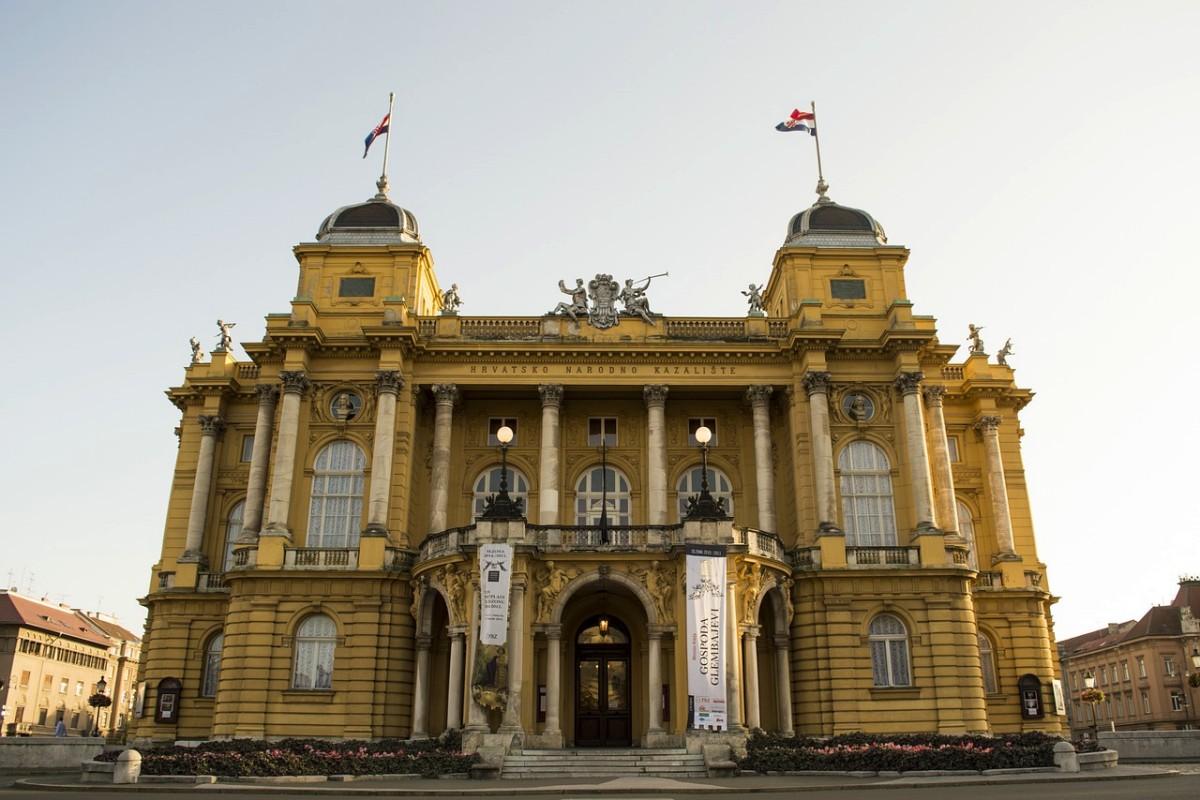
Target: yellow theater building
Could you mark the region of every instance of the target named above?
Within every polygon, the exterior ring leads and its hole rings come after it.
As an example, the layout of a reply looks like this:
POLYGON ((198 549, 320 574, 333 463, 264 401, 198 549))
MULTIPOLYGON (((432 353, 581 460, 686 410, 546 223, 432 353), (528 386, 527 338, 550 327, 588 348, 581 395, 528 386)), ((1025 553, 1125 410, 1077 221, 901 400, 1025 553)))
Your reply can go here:
POLYGON ((1038 558, 1021 460, 1019 412, 1033 396, 975 340, 964 360, 953 361, 958 346, 940 342, 933 317, 915 314, 904 285, 908 249, 889 243, 875 218, 826 196, 791 219, 765 287, 749 287, 749 311, 742 317, 664 317, 649 311, 646 286, 611 276, 547 276, 546 313, 527 316, 458 315, 457 287, 443 288, 412 214, 389 201, 385 183, 374 199, 335 210, 311 242, 297 244, 298 290, 288 313, 268 314, 264 339, 242 344, 250 361, 236 361, 229 342, 194 360, 168 396, 182 416, 160 560, 152 568, 143 664, 148 693, 134 735, 153 742, 242 737, 422 738, 461 728, 467 749, 502 740, 505 748, 676 747, 710 735, 743 736, 750 729, 812 735, 850 733, 1062 731, 1046 568, 1038 558), (699 648, 711 648, 705 674, 721 689, 719 723, 701 730, 690 669, 699 648), (691 618, 698 589, 687 559, 713 554, 703 580, 721 617, 691 618), (501 580, 503 602, 488 602, 490 585, 501 580))

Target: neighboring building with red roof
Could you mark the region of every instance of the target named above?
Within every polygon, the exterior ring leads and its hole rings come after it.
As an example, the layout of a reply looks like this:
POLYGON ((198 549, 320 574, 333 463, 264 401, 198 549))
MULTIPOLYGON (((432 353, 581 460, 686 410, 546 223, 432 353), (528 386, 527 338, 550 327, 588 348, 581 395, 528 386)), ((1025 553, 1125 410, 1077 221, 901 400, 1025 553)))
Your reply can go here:
POLYGON ((1169 606, 1153 606, 1141 617, 1058 642, 1062 671, 1070 694, 1069 715, 1073 736, 1091 735, 1096 728, 1132 730, 1191 730, 1200 728, 1200 577, 1182 577, 1176 597, 1169 606), (1095 703, 1081 701, 1087 675, 1094 677, 1095 687, 1106 695, 1103 701, 1095 703))
POLYGON ((118 719, 128 719, 135 687, 140 639, 105 615, 87 615, 64 604, 55 604, 21 595, 14 590, 0 588, 0 706, 4 711, 0 723, 0 735, 51 735, 60 719, 70 735, 84 735, 96 727, 88 701, 103 676, 107 685, 106 693, 118 701, 112 708, 100 710, 99 728, 106 734, 118 719), (126 692, 126 705, 121 704, 121 691, 126 692))

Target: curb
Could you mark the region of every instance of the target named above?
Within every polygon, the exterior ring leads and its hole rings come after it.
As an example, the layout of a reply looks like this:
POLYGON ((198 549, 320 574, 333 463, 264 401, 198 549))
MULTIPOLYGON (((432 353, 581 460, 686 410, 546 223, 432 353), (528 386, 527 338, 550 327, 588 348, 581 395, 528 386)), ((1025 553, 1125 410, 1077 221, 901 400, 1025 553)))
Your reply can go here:
MULTIPOLYGON (((445 788, 419 787, 359 788, 344 784, 318 788, 311 785, 229 784, 204 784, 204 790, 235 794, 249 794, 286 791, 290 795, 352 794, 366 796, 440 796, 455 797, 519 795, 679 795, 681 787, 606 787, 590 784, 580 785, 558 784, 551 786, 495 786, 496 783, 517 783, 517 781, 486 781, 480 788, 450 787, 445 788)), ((691 783, 685 791, 692 793, 714 792, 746 794, 851 790, 877 790, 950 787, 1094 782, 1176 777, 1180 774, 1176 769, 1135 774, 1108 775, 1101 772, 1093 774, 1083 773, 1060 777, 1036 773, 1020 778, 1013 776, 983 776, 974 780, 896 779, 872 783, 790 784, 737 787, 733 781, 719 785, 699 785, 691 783)), ((115 785, 93 784, 52 784, 23 779, 15 782, 13 788, 39 791, 160 792, 192 791, 199 784, 133 784, 115 785)))

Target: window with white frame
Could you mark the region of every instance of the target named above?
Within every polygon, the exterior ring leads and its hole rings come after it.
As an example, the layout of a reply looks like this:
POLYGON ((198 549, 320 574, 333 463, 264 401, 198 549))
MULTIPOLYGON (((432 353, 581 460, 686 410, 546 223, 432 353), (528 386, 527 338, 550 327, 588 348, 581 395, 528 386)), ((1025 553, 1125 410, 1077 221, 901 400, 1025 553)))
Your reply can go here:
POLYGON ((689 418, 688 423, 688 442, 689 446, 696 447, 698 444, 695 437, 696 431, 701 427, 707 427, 711 433, 711 438, 708 444, 710 447, 718 445, 718 433, 717 422, 715 418, 689 418))
POLYGON ((240 457, 240 461, 248 463, 252 461, 254 442, 254 435, 244 435, 242 438, 242 445, 240 457))
POLYGON ((906 687, 911 685, 908 646, 908 633, 902 621, 892 614, 880 614, 871 621, 869 628, 869 640, 871 652, 874 682, 875 687, 906 687))
MULTIPOLYGON (((689 498, 700 494, 703 479, 702 472, 702 465, 695 465, 684 473, 680 478, 677 484, 678 508, 681 521, 687 512, 687 502, 689 498)), ((709 492, 715 499, 723 501, 722 507, 728 516, 734 516, 733 504, 732 485, 727 475, 721 471, 710 466, 708 470, 708 476, 709 492)))
POLYGON ((1137 660, 1138 672, 1140 678, 1146 678, 1147 674, 1144 656, 1137 656, 1136 659, 1137 660))
POLYGON ((209 638, 204 651, 204 660, 203 664, 200 697, 216 697, 223 647, 223 632, 217 632, 209 638))
POLYGON ((361 448, 346 439, 330 443, 320 451, 315 460, 306 545, 310 547, 351 548, 358 546, 362 513, 362 499, 364 487, 365 456, 361 448))
POLYGON ((1171 710, 1173 711, 1184 711, 1186 708, 1186 703, 1185 698, 1182 692, 1178 690, 1172 690, 1170 694, 1171 710))
POLYGON ((960 459, 958 442, 958 438, 954 436, 947 436, 948 455, 950 462, 958 462, 960 459))
POLYGON ((295 639, 295 657, 292 683, 292 687, 298 689, 331 689, 336 639, 336 626, 331 618, 322 614, 316 614, 308 617, 301 622, 297 629, 295 639))
POLYGON ((1149 695, 1147 691, 1142 691, 1141 695, 1143 714, 1151 714, 1151 705, 1149 695))
POLYGON ((238 502, 230 511, 226 523, 226 531, 222 562, 222 570, 226 572, 230 571, 233 565, 233 549, 242 532, 245 503, 244 500, 238 502))
POLYGON ((596 448, 603 444, 609 447, 615 447, 617 443, 617 419, 613 417, 593 417, 588 420, 588 445, 596 448))
POLYGON ((1176 674, 1176 665, 1173 656, 1165 655, 1163 656, 1164 674, 1169 677, 1174 677, 1176 674))
POLYGON ((1127 682, 1131 680, 1130 672, 1128 663, 1127 659, 1120 662, 1122 674, 1122 680, 1127 682))
POLYGON ((607 520, 609 525, 630 525, 630 484, 624 474, 612 467, 596 466, 584 474, 577 483, 575 501, 575 525, 594 526, 600 523, 602 511, 607 509, 607 520))
MULTIPOLYGON (((487 498, 498 493, 501 485, 501 470, 500 466, 494 466, 479 475, 474 485, 473 496, 473 517, 481 516, 485 508, 487 498)), ((507 470, 507 486, 509 497, 522 500, 522 507, 527 513, 528 491, 528 481, 524 474, 510 466, 507 470)))
POLYGON ((959 533, 966 541, 968 549, 968 562, 972 569, 978 569, 978 557, 974 521, 970 509, 960 500, 956 500, 956 505, 959 524, 959 533))
POLYGON ((985 693, 994 694, 998 692, 997 671, 993 647, 990 639, 985 633, 978 633, 978 640, 985 693))
POLYGON ((500 442, 497 436, 500 428, 508 426, 513 432, 513 437, 509 445, 516 445, 518 441, 518 427, 516 418, 508 418, 494 417, 489 419, 487 445, 494 447, 499 446, 500 442))
POLYGON ((839 454, 840 484, 846 545, 851 547, 896 546, 896 530, 890 464, 886 454, 881 448, 871 442, 860 440, 849 443, 839 454))

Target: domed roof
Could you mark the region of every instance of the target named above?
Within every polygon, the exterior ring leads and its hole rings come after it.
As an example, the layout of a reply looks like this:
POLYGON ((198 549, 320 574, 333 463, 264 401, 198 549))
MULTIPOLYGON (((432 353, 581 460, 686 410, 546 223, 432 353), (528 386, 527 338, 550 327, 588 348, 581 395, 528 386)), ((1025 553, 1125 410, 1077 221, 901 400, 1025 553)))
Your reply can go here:
POLYGON ((380 244, 411 243, 420 242, 418 223, 412 213, 390 202, 384 192, 380 192, 366 202, 341 207, 328 216, 321 224, 316 238, 319 242, 335 244, 380 244))
POLYGON ((795 215, 789 224, 785 245, 845 247, 873 247, 887 243, 887 237, 881 225, 867 212, 835 203, 821 191, 817 202, 809 208, 795 215))

